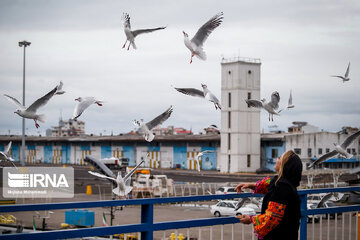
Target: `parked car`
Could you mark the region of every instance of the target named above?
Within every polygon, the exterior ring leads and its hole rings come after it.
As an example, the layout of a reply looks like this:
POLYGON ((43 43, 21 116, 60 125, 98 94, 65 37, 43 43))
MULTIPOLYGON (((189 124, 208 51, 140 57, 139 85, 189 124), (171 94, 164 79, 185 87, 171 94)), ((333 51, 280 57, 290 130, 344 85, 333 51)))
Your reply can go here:
POLYGON ((256 171, 257 174, 263 174, 270 173, 274 173, 274 171, 269 169, 270 168, 263 167, 265 168, 258 168, 256 171))
POLYGON ((246 215, 255 215, 256 213, 252 208, 244 207, 239 208, 236 212, 235 209, 235 208, 237 201, 226 200, 224 201, 219 201, 217 204, 210 206, 210 213, 217 217, 226 216, 246 215))
POLYGON ((218 188, 215 192, 215 194, 221 194, 234 193, 238 193, 235 191, 235 187, 222 187, 218 188))

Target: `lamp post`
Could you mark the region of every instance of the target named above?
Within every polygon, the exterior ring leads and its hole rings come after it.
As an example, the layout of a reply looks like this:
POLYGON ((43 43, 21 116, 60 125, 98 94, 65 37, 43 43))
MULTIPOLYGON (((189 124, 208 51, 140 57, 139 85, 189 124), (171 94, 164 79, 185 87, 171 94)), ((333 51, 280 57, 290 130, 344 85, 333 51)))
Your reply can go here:
MULTIPOLYGON (((31 42, 28 42, 24 40, 24 41, 18 43, 19 45, 19 47, 24 47, 23 62, 23 106, 25 106, 25 55, 26 51, 25 51, 27 46, 30 46, 31 42)), ((20 160, 21 166, 24 166, 25 164, 25 118, 22 118, 22 152, 20 160)))

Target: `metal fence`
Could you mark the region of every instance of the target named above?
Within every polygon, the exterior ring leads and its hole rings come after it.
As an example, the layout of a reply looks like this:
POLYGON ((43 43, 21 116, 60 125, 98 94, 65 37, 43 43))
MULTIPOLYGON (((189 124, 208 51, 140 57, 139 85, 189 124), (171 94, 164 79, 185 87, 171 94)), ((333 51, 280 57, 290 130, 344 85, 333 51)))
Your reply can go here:
MULTIPOLYGON (((128 200, 114 200, 83 202, 55 203, 43 204, 29 204, 0 206, 0 212, 12 212, 33 211, 66 209, 91 208, 103 207, 120 206, 141 205, 141 212, 140 223, 116 226, 100 227, 96 227, 81 229, 72 229, 25 233, 0 235, 0 239, 56 239, 77 238, 95 236, 107 236, 122 233, 126 233, 141 232, 141 240, 149 240, 154 238, 154 232, 159 231, 165 231, 173 229, 180 229, 199 228, 199 233, 201 236, 201 227, 210 227, 210 239, 212 239, 212 228, 218 225, 221 229, 221 234, 220 238, 223 239, 224 226, 229 226, 233 229, 231 238, 234 239, 234 224, 239 223, 238 219, 234 217, 207 218, 176 221, 160 222, 154 222, 154 205, 159 204, 170 204, 188 202, 211 201, 209 200, 240 198, 261 196, 248 193, 241 194, 208 195, 200 196, 175 197, 165 198, 136 199, 128 200)), ((360 191, 360 187, 345 187, 341 188, 314 189, 308 190, 298 190, 299 194, 302 201, 301 206, 302 217, 300 227, 300 240, 308 239, 309 233, 313 235, 313 239, 320 239, 315 237, 314 220, 308 232, 308 226, 307 222, 308 216, 328 214, 343 214, 342 219, 342 226, 345 226, 346 218, 350 218, 347 222, 347 227, 351 229, 353 214, 347 214, 350 216, 345 217, 344 213, 360 211, 360 205, 341 206, 319 209, 307 209, 307 195, 311 194, 335 192, 343 192, 360 191)), ((344 239, 345 233, 335 233, 335 240, 339 234, 339 239, 344 239)), ((358 227, 357 215, 355 216, 356 223, 353 223, 356 230, 356 240, 358 227)), ((330 235, 330 230, 333 231, 330 227, 328 217, 328 240, 330 235)), ((353 235, 349 234, 349 239, 354 239, 353 235)), ((337 217, 334 224, 337 225, 337 217)), ((320 223, 319 228, 323 225, 320 223)), ((325 237, 326 237, 321 235, 320 238, 325 237)), ((335 231, 338 228, 334 227, 335 231)))

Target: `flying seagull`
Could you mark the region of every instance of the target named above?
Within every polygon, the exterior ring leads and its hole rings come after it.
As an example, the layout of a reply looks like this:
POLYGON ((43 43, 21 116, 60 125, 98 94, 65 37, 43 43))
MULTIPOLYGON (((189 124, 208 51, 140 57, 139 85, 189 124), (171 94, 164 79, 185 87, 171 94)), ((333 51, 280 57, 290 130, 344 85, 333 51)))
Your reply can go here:
POLYGON ((206 150, 204 151, 203 151, 197 154, 195 158, 195 159, 197 163, 197 168, 199 169, 197 169, 200 173, 201 168, 200 163, 200 159, 202 159, 202 157, 204 154, 216 152, 217 151, 210 150, 206 150))
POLYGON ((171 105, 167 110, 149 122, 148 123, 144 123, 143 119, 140 120, 140 122, 136 120, 133 121, 134 125, 141 128, 142 131, 145 139, 146 141, 150 142, 154 139, 155 135, 153 134, 152 129, 166 121, 170 116, 173 111, 173 109, 171 105))
POLYGON ((276 111, 279 107, 280 96, 279 93, 276 91, 272 93, 270 102, 266 102, 266 99, 264 98, 260 100, 262 101, 257 100, 253 100, 251 99, 245 100, 246 102, 250 107, 263 108, 269 113, 269 122, 270 120, 270 115, 273 122, 273 115, 281 115, 276 111))
POLYGON ((14 163, 15 160, 11 158, 10 153, 12 143, 10 140, 9 144, 8 144, 3 152, 1 150, 0 153, 0 161, 6 161, 12 163, 15 168, 17 168, 15 164, 14 163))
POLYGON ((220 102, 216 96, 209 90, 208 91, 207 85, 203 84, 201 84, 203 91, 193 88, 175 88, 177 91, 187 95, 204 98, 209 101, 214 103, 215 109, 221 109, 222 108, 220 102))
POLYGON ((360 131, 357 131, 357 132, 349 136, 341 145, 334 143, 335 147, 335 150, 325 154, 315 161, 308 166, 308 168, 312 168, 315 164, 316 165, 320 164, 330 158, 338 154, 339 154, 343 156, 348 159, 353 157, 353 155, 349 154, 346 150, 346 149, 356 138, 360 136, 360 131))
POLYGON ((43 123, 44 123, 47 117, 43 114, 38 115, 36 112, 39 108, 47 104, 50 99, 55 95, 59 95, 64 93, 61 89, 62 87, 62 82, 60 82, 60 84, 53 89, 44 96, 38 99, 27 108, 20 103, 17 99, 6 94, 3 95, 11 102, 15 104, 18 108, 14 113, 15 113, 24 118, 33 119, 35 123, 37 129, 40 125, 36 122, 39 121, 43 123))
POLYGON ((131 31, 130 17, 128 13, 124 13, 123 15, 124 25, 124 31, 127 39, 123 46, 124 49, 128 40, 129 42, 129 44, 127 50, 129 50, 131 44, 135 50, 137 48, 135 44, 135 39, 137 35, 145 33, 149 33, 155 31, 164 29, 167 27, 161 27, 149 29, 142 29, 131 31))
MULTIPOLYGON (((292 99, 292 92, 290 89, 290 95, 288 100, 288 104, 286 108, 287 109, 294 108, 295 106, 294 104, 293 106, 292 99)), ((285 109, 281 109, 278 113, 279 113, 283 110, 285 109)))
POLYGON ((330 77, 337 77, 342 79, 344 83, 345 82, 350 80, 351 79, 347 76, 349 75, 350 65, 350 61, 347 68, 347 69, 344 76, 340 76, 336 75, 330 77))
POLYGON ((125 196, 129 194, 131 192, 132 188, 130 185, 131 181, 131 177, 135 172, 140 165, 145 161, 143 160, 138 164, 129 172, 128 168, 126 168, 125 178, 121 176, 121 171, 118 172, 117 178, 110 177, 97 172, 87 171, 91 174, 95 176, 111 180, 117 184, 117 187, 112 190, 113 193, 119 196, 125 196))
POLYGON ((190 63, 192 63, 192 60, 193 56, 197 56, 198 58, 202 60, 206 60, 206 54, 203 49, 203 45, 206 40, 212 31, 222 23, 223 15, 222 11, 208 21, 199 29, 194 37, 190 40, 189 39, 188 34, 184 31, 183 30, 184 38, 184 43, 187 48, 191 51, 191 58, 190 63))
POLYGON ((76 105, 74 110, 72 119, 74 120, 78 120, 77 119, 87 108, 93 104, 97 104, 98 106, 102 106, 103 101, 97 100, 93 97, 80 97, 74 100, 79 102, 76 105))

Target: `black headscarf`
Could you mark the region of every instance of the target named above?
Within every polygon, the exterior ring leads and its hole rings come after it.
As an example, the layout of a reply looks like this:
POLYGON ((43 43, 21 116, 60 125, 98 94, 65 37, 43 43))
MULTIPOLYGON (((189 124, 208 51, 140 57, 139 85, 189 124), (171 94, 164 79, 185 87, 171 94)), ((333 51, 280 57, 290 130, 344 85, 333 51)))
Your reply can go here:
POLYGON ((296 187, 298 187, 300 184, 302 172, 302 163, 300 158, 294 153, 290 157, 283 167, 283 173, 281 177, 277 182, 278 176, 274 176, 271 181, 268 187, 268 191, 263 198, 262 209, 261 213, 264 214, 267 208, 270 201, 286 205, 285 213, 282 220, 278 226, 272 230, 269 234, 264 237, 264 240, 271 239, 275 239, 279 240, 282 239, 293 240, 291 239, 297 240, 298 235, 299 221, 301 216, 300 207, 300 199, 298 195, 296 187))

